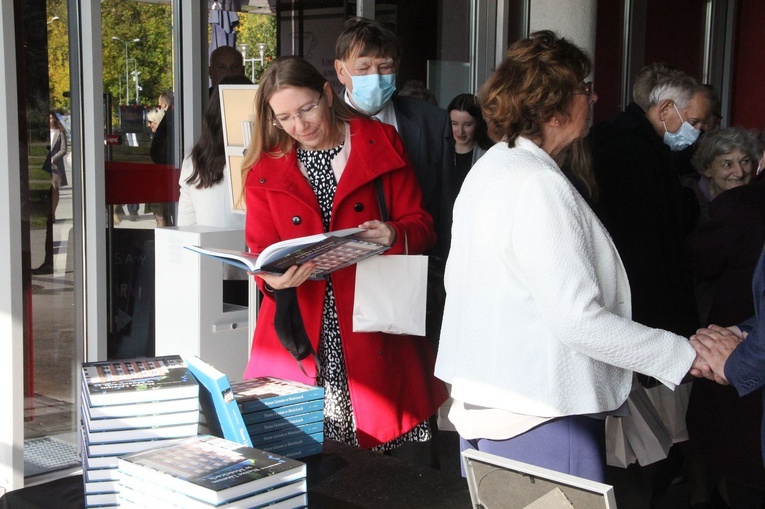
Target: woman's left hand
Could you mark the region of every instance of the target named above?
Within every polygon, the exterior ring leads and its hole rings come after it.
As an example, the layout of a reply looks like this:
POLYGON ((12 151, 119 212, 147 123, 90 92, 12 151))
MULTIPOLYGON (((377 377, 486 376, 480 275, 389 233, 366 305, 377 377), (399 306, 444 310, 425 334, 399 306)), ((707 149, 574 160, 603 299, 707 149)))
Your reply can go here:
POLYGON ((366 230, 354 236, 368 241, 390 246, 396 241, 396 230, 388 224, 378 220, 370 220, 372 221, 367 221, 358 226, 362 228, 366 230))

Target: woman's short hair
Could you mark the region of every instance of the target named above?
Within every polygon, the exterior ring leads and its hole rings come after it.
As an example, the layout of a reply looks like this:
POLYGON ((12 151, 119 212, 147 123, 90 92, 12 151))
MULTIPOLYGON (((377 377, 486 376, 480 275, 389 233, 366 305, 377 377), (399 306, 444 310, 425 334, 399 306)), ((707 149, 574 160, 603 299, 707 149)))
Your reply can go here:
POLYGON ((737 126, 712 131, 703 135, 698 144, 691 161, 694 168, 701 174, 708 169, 717 156, 727 154, 737 149, 750 158, 754 164, 760 159, 762 149, 755 133, 737 126))
POLYGON ((298 56, 283 56, 275 59, 263 73, 254 100, 254 118, 253 134, 242 164, 243 179, 254 163, 265 153, 276 158, 287 153, 294 147, 294 139, 284 130, 273 126, 273 112, 269 103, 272 96, 282 89, 288 87, 309 89, 325 96, 332 94, 332 106, 329 111, 331 121, 337 130, 341 130, 343 121, 366 116, 352 109, 329 87, 325 87, 327 80, 311 63, 298 56))
POLYGON ((339 60, 345 60, 352 57, 367 56, 375 58, 392 58, 397 65, 400 60, 402 52, 401 46, 394 32, 380 22, 359 17, 346 20, 344 29, 336 40, 335 53, 335 58, 339 60))
POLYGON ((513 147, 518 136, 531 137, 542 135, 542 124, 555 115, 568 116, 570 105, 578 86, 591 71, 591 62, 584 50, 560 37, 552 31, 539 31, 531 34, 530 38, 518 41, 508 48, 506 57, 484 84, 477 95, 489 128, 489 134, 496 140, 504 140, 513 147))
POLYGON ((449 113, 454 110, 467 112, 471 116, 476 119, 477 127, 475 137, 476 142, 481 148, 485 150, 491 147, 492 143, 488 135, 488 126, 483 116, 480 106, 475 95, 466 93, 455 96, 449 104, 446 111, 449 113))

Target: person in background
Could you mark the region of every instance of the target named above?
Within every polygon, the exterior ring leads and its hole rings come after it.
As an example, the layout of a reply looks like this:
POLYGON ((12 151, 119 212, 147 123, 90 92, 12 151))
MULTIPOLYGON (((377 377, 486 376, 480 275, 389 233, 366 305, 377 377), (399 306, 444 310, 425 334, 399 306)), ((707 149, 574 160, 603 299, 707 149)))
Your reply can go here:
POLYGON ((674 65, 662 62, 654 62, 643 67, 634 80, 632 90, 632 94, 633 102, 643 110, 643 112, 647 112, 650 106, 650 96, 651 92, 660 81, 673 78, 681 78, 687 76, 684 72, 674 65))
MULTIPOLYGON (((701 324, 731 324, 740 323, 750 317, 755 310, 751 284, 758 257, 765 241, 765 179, 752 177, 761 148, 754 133, 738 127, 714 130, 701 138, 692 161, 702 178, 692 183, 706 211, 705 219, 687 239, 686 246, 696 286, 696 298, 701 324)), ((686 418, 690 440, 688 444, 690 501, 692 507, 711 507, 717 488, 719 496, 733 509, 760 508, 765 487, 765 473, 760 456, 761 389, 740 397, 732 387, 719 385, 710 380, 698 379, 693 382, 686 418), (753 505, 746 500, 755 500, 753 505)))
POLYGON ((703 86, 688 76, 661 80, 651 93, 650 105, 646 113, 634 102, 610 120, 593 126, 588 138, 594 169, 600 192, 597 210, 616 246, 629 276, 632 293, 632 316, 634 320, 647 326, 669 330, 688 338, 698 326, 692 280, 684 252, 684 239, 695 227, 698 214, 698 205, 690 192, 682 187, 672 162, 671 153, 689 147, 700 136, 699 126, 708 115, 711 107, 703 86))
POLYGON ((454 149, 451 126, 447 112, 423 100, 394 93, 396 89, 396 75, 402 55, 402 50, 396 35, 382 23, 362 18, 352 18, 346 22, 345 28, 336 41, 334 66, 338 79, 345 87, 344 101, 358 111, 391 125, 398 131, 422 189, 424 205, 434 220, 439 243, 430 254, 444 261, 448 251, 453 200, 449 176, 454 174, 454 149))
POLYGON ((225 76, 239 75, 244 76, 245 72, 243 57, 241 53, 235 48, 231 46, 225 45, 217 48, 210 53, 209 74, 211 84, 210 89, 210 94, 212 95, 213 90, 225 76))
POLYGON ((397 91, 399 96, 413 97, 425 100, 435 106, 438 106, 438 102, 435 96, 425 85, 421 80, 409 80, 397 91))
MULTIPOLYGON (((184 226, 197 224, 232 229, 245 229, 245 214, 234 212, 234 204, 232 200, 230 177, 226 161, 221 112, 221 103, 217 85, 203 114, 200 135, 191 152, 183 161, 179 180, 180 190, 177 225, 184 226)), ((253 84, 248 78, 242 75, 231 75, 223 78, 219 84, 253 84)))
MULTIPOLYGON (((358 236, 391 247, 385 254, 403 254, 407 243, 409 254, 421 254, 436 242, 432 219, 422 205, 422 194, 400 138, 393 127, 370 119, 343 102, 318 70, 298 56, 276 58, 263 74, 255 99, 255 123, 251 141, 242 164, 247 217, 245 235, 249 250, 256 255, 275 242, 308 235, 354 227, 367 229, 358 236), (382 222, 375 181, 381 182, 391 221, 382 222)), ((432 433, 428 420, 447 396, 444 385, 433 376, 434 355, 428 341, 422 337, 353 332, 352 315, 356 266, 340 269, 323 280, 306 280, 315 266, 311 262, 289 268, 283 275, 257 274, 257 283, 264 296, 260 309, 245 378, 269 375, 325 387, 325 438, 380 451, 389 451, 409 443, 429 442, 432 433), (318 372, 313 357, 304 358, 302 368, 279 341, 303 338, 310 343, 322 368, 318 372), (285 323, 303 326, 306 334, 285 334, 281 327, 285 323)))
POLYGON ((455 202, 452 245, 445 274, 447 297, 435 375, 451 385, 452 407, 449 416, 460 434, 462 449, 474 449, 602 482, 605 474, 605 413, 618 409, 630 394, 634 370, 654 376, 671 388, 681 381, 697 357, 685 338, 645 326, 630 320, 630 284, 614 244, 597 217, 557 166, 553 158, 588 132, 592 106, 597 99, 592 82, 584 82, 591 69, 590 59, 582 49, 546 30, 511 45, 505 58, 479 91, 479 101, 495 144, 471 169, 455 202))
POLYGON ((336 40, 334 65, 338 80, 345 86, 344 101, 354 109, 394 127, 402 139, 406 153, 413 167, 423 195, 423 206, 433 219, 437 237, 436 244, 426 253, 429 257, 426 334, 435 351, 438 347, 438 340, 445 296, 443 285, 443 269, 450 245, 451 231, 451 219, 454 197, 451 185, 455 170, 453 137, 448 112, 423 100, 394 93, 396 89, 396 75, 402 56, 402 48, 396 35, 382 23, 362 18, 354 18, 347 21, 344 29, 336 40))
MULTIPOLYGON (((168 90, 160 94, 158 101, 159 109, 163 111, 163 115, 154 132, 150 149, 150 157, 154 163, 173 166, 176 164, 175 151, 174 106, 173 92, 168 90)), ((157 227, 173 226, 172 203, 164 203, 147 203, 145 209, 151 211, 154 215, 157 227)))
MULTIPOLYGON (((741 398, 761 391, 765 395, 762 389, 765 379, 762 375, 765 370, 765 248, 760 255, 752 280, 755 315, 738 324, 725 327, 713 324, 699 330, 691 339, 691 344, 707 364, 691 370, 692 375, 706 378, 725 385, 731 384, 741 398)), ((730 499, 731 507, 762 507, 763 497, 762 491, 753 494, 750 490, 739 500, 730 499)), ((758 413, 761 419, 760 442, 761 460, 765 463, 765 421, 761 407, 758 413)), ((728 429, 729 439, 736 442, 738 435, 738 429, 728 429)), ((742 186, 727 193, 737 193, 749 186, 742 186)), ((755 470, 759 477, 763 465, 761 461, 755 470)), ((723 194, 720 199, 727 195, 723 194)))
POLYGON ((725 129, 716 130, 706 134, 702 137, 690 161, 698 174, 683 180, 683 184, 694 191, 700 206, 699 225, 703 224, 709 221, 708 207, 712 200, 725 191, 749 183, 755 170, 758 157, 759 148, 756 136, 750 132, 738 127, 733 127, 725 129))
POLYGON ((455 170, 452 188, 456 197, 466 176, 470 169, 485 153, 493 144, 488 135, 488 127, 483 117, 475 96, 471 94, 460 94, 453 98, 447 108, 450 118, 455 145, 455 170))
POLYGON ((146 114, 147 126, 151 131, 153 136, 156 132, 158 127, 164 116, 165 112, 160 107, 156 107, 149 110, 146 114))
POLYGON ((50 172, 51 178, 49 211, 46 223, 45 256, 43 263, 36 268, 31 270, 31 275, 48 275, 54 273, 53 225, 56 221, 55 217, 60 195, 60 188, 68 184, 65 168, 64 158, 67 153, 67 143, 66 130, 55 111, 49 111, 50 140, 49 151, 44 164, 44 169, 50 172))
POLYGON ((61 187, 69 184, 65 170, 65 157, 67 153, 67 141, 66 130, 55 112, 51 111, 49 115, 50 139, 50 151, 49 155, 50 159, 51 177, 51 208, 52 220, 55 224, 56 211, 58 206, 61 187))

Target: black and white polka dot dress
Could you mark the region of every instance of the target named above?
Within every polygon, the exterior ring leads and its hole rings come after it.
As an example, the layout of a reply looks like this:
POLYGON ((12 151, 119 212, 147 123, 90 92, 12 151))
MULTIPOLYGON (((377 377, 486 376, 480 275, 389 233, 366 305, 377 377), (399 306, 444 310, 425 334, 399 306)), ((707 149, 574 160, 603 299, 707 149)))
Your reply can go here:
MULTIPOLYGON (((325 388, 325 417, 324 432, 326 438, 357 446, 356 425, 352 409, 343 349, 340 333, 335 297, 331 278, 327 278, 322 318, 322 325, 317 355, 322 367, 321 373, 317 378, 317 384, 325 388)), ((323 150, 297 150, 297 157, 306 169, 308 180, 317 198, 320 207, 325 232, 329 230, 333 202, 337 185, 331 163, 332 159, 341 151, 343 144, 331 149, 323 150)), ((375 448, 379 450, 389 450, 398 447, 405 441, 427 441, 432 437, 427 422, 423 422, 404 435, 375 448)))

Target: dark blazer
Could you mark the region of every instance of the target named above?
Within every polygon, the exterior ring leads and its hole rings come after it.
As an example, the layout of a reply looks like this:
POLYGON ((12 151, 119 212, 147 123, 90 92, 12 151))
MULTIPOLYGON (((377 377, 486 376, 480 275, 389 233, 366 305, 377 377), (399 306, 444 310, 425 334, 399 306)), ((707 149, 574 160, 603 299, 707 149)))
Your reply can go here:
POLYGON ((721 193, 708 206, 709 220, 688 237, 687 246, 693 274, 699 281, 712 284, 714 288, 708 316, 702 325, 714 324, 727 325, 738 323, 752 315, 753 309, 751 282, 761 249, 765 243, 765 172, 751 183, 721 193))
POLYGON ((174 132, 174 112, 171 106, 165 113, 157 127, 156 131, 154 134, 150 148, 150 157, 155 164, 161 164, 176 165, 174 146, 175 141, 174 132))
MULTIPOLYGON (((741 325, 742 330, 750 331, 748 337, 732 352, 725 365, 725 375, 727 379, 736 389, 741 397, 762 387, 765 382, 765 248, 761 253, 752 283, 755 308, 755 316, 747 323, 741 325)), ((765 425, 761 430, 763 460, 765 463, 765 425)), ((762 403, 765 405, 765 398, 762 403)))
POLYGON ((63 174, 65 173, 64 157, 67 153, 67 140, 65 132, 57 129, 54 134, 50 150, 50 161, 52 173, 63 174))
POLYGON ((684 240, 695 225, 699 209, 694 196, 682 187, 673 169, 669 150, 639 107, 632 102, 626 110, 607 122, 594 126, 588 138, 592 152, 592 162, 600 190, 599 206, 595 209, 612 237, 625 266, 632 290, 632 319, 647 326, 668 330, 687 337, 697 329, 698 323, 691 276, 685 257, 684 240))
POLYGON ((423 100, 411 97, 395 95, 392 99, 398 126, 398 131, 413 167, 422 191, 424 208, 430 213, 434 221, 437 235, 437 244, 430 253, 444 261, 448 252, 450 238, 453 202, 453 194, 451 188, 452 177, 456 171, 454 157, 454 143, 449 115, 446 111, 423 100))

